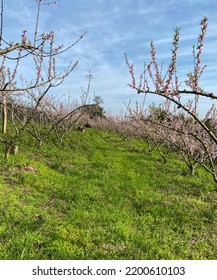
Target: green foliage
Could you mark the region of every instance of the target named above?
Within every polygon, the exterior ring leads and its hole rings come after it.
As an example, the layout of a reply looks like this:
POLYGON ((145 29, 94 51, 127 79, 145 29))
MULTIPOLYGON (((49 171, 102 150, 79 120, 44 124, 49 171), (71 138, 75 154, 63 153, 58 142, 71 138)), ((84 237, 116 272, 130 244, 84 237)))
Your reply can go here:
POLYGON ((54 140, 46 143, 39 149, 29 136, 25 134, 20 145, 20 153, 16 157, 11 155, 7 163, 3 159, 3 154, 0 153, 0 259, 217 259, 216 251, 217 209, 216 204, 217 194, 211 176, 198 168, 194 177, 189 175, 185 165, 175 153, 170 155, 167 164, 162 164, 158 159, 158 153, 148 153, 148 149, 141 140, 123 141, 115 134, 92 129, 87 129, 84 134, 77 131, 71 131, 63 145, 54 140), (35 168, 37 172, 31 173, 24 170, 28 165, 35 168))
POLYGON ((89 107, 87 111, 91 119, 99 117, 101 118, 105 117, 105 113, 106 113, 103 107, 102 108, 103 100, 100 96, 95 96, 93 100, 93 101, 95 105, 94 107, 89 107))

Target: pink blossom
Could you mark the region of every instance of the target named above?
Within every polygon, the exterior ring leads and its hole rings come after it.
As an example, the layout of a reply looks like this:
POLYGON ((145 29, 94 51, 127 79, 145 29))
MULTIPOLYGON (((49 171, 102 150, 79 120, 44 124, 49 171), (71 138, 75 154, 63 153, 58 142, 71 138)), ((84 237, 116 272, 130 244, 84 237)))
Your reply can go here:
POLYGON ((22 34, 22 42, 25 43, 27 39, 26 32, 28 31, 24 30, 22 34))

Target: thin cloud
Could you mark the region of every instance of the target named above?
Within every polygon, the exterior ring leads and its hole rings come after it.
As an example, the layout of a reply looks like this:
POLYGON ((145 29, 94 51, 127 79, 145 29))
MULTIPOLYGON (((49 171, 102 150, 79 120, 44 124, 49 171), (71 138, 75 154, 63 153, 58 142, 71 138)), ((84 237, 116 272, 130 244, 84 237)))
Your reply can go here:
MULTIPOLYGON (((176 26, 181 28, 180 47, 178 58, 178 65, 181 77, 186 77, 186 73, 193 68, 192 45, 197 43, 197 38, 200 31, 200 21, 204 15, 208 15, 208 28, 203 57, 203 62, 208 65, 204 75, 208 79, 203 83, 210 88, 216 89, 214 75, 217 71, 217 57, 216 53, 217 45, 216 39, 217 19, 216 9, 217 5, 216 0, 185 0, 181 1, 175 0, 158 1, 138 0, 119 1, 115 0, 95 0, 89 1, 59 0, 59 5, 48 7, 43 5, 39 26, 41 32, 47 32, 53 30, 55 34, 55 45, 62 45, 66 47, 78 39, 83 32, 87 32, 83 39, 68 52, 64 53, 57 60, 57 67, 61 72, 67 66, 69 61, 79 61, 78 65, 70 77, 66 79, 64 84, 54 90, 54 94, 71 92, 74 97, 79 97, 81 91, 80 86, 87 84, 86 76, 89 70, 93 73, 92 92, 102 96, 106 109, 117 111, 124 107, 123 102, 133 95, 133 99, 140 98, 126 85, 131 81, 124 57, 124 52, 128 53, 129 59, 135 66, 137 74, 142 73, 143 61, 150 61, 150 51, 149 42, 154 39, 159 63, 163 60, 165 64, 170 62, 173 33, 176 26)), ((34 25, 36 13, 36 2, 27 0, 11 0, 5 2, 4 30, 3 35, 13 41, 21 40, 21 33, 25 28, 28 32, 29 36, 34 33, 34 25)), ((30 66, 26 65, 22 69, 24 77, 31 71, 30 66)))

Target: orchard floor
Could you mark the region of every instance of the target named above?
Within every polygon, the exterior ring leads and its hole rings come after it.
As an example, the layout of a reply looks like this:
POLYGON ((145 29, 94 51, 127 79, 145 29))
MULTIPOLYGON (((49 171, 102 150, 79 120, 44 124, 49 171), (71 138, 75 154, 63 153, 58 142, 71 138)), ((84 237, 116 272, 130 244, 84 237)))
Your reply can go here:
POLYGON ((156 150, 149 154, 146 144, 139 140, 122 141, 117 134, 105 132, 90 128, 83 133, 73 130, 62 145, 57 141, 45 143, 39 150, 31 138, 25 137, 19 147, 20 153, 15 156, 11 156, 6 163, 3 159, 3 153, 0 153, 0 259, 150 259, 154 260, 171 259, 186 259, 190 260, 217 259, 217 196, 216 187, 210 175, 200 168, 196 169, 195 176, 190 175, 187 168, 176 153, 170 154, 166 164, 162 163, 161 159, 156 150), (32 172, 24 167, 32 167, 36 171, 32 172))

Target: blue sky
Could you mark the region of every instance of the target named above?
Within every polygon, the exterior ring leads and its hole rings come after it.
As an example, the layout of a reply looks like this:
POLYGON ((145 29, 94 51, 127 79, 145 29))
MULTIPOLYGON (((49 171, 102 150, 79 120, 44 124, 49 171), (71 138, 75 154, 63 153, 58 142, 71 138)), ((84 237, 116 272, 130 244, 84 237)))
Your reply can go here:
MULTIPOLYGON (((142 97, 133 92, 127 85, 131 80, 125 63, 124 52, 127 52, 130 61, 134 64, 136 73, 141 73, 144 61, 149 62, 149 41, 154 39, 159 61, 164 60, 165 65, 169 60, 174 27, 181 27, 181 41, 178 61, 180 77, 184 80, 188 71, 193 69, 192 47, 197 41, 197 36, 200 30, 199 22, 204 16, 208 16, 208 29, 204 52, 203 61, 207 66, 202 83, 206 90, 217 92, 216 86, 217 76, 217 0, 166 0, 162 1, 156 0, 59 0, 58 5, 52 6, 43 5, 40 22, 40 32, 54 31, 56 44, 63 44, 67 46, 78 38, 83 31, 87 32, 84 38, 68 52, 63 54, 58 60, 57 67, 61 70, 68 65, 69 61, 79 61, 78 66, 59 88, 54 90, 54 94, 70 94, 74 98, 78 98, 81 93, 81 86, 85 87, 87 83, 86 76, 90 70, 94 77, 91 87, 91 92, 103 97, 105 109, 117 113, 129 99, 142 101, 142 97)), ((4 26, 3 37, 9 41, 20 40, 20 35, 24 29, 30 37, 34 29, 34 21, 36 13, 36 4, 34 0, 11 0, 5 1, 4 12, 4 26)), ((147 103, 158 102, 158 98, 151 96, 147 99, 147 103)), ((203 101, 201 109, 203 112, 209 105, 207 101, 203 101)), ((22 69, 27 76, 30 70, 26 64, 22 69)))

